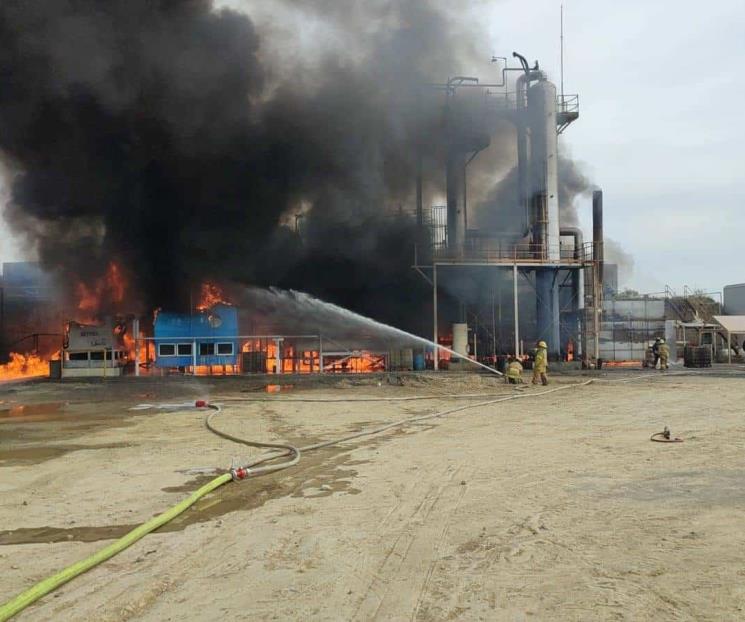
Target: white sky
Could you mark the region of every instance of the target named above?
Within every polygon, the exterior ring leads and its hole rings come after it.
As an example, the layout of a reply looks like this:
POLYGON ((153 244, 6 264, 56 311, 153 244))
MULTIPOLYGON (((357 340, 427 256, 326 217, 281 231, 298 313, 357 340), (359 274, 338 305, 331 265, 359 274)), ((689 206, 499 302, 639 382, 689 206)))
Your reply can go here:
MULTIPOLYGON (((719 290, 725 284, 745 281, 745 264, 740 259, 745 240, 745 158, 740 150, 745 143, 745 84, 738 74, 745 56, 745 3, 741 0, 715 0, 706 4, 689 0, 565 0, 565 92, 580 94, 580 118, 561 138, 574 157, 583 163, 592 181, 604 189, 604 231, 633 255, 636 269, 629 284, 643 291, 658 291, 667 284, 680 291, 683 286, 719 290)), ((558 82, 560 0, 506 0, 492 3, 490 30, 497 54, 508 55, 515 49, 540 62, 558 82)), ((580 206, 583 220, 589 228, 591 220, 590 200, 580 206)))
MULTIPOLYGON (((706 3, 683 0, 565 0, 565 91, 580 94, 580 119, 566 131, 562 139, 575 159, 582 162, 591 180, 605 191, 605 233, 634 256, 635 270, 628 284, 642 291, 659 291, 666 283, 681 291, 683 285, 717 291, 725 284, 745 281, 745 266, 740 259, 745 240, 745 158, 740 150, 745 143, 745 82, 739 74, 745 55, 745 2, 741 0, 716 0, 706 3)), ((486 24, 494 46, 483 54, 509 56, 514 49, 539 62, 558 83, 560 0, 473 0, 470 4, 472 18, 486 24)), ((5 225, 0 221, 0 261, 24 258, 5 225)), ((590 231, 590 199, 581 203, 580 215, 590 231)))

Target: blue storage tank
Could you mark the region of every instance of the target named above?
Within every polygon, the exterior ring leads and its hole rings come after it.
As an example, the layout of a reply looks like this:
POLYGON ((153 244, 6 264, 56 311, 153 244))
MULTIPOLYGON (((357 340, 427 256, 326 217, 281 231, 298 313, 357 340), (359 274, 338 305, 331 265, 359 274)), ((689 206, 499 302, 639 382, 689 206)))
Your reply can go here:
POLYGON ((219 304, 208 310, 189 315, 164 312, 159 312, 154 323, 154 332, 156 355, 155 363, 157 367, 189 367, 194 365, 196 348, 196 366, 219 365, 237 365, 239 357, 239 342, 237 338, 239 333, 237 308, 227 305, 219 304))

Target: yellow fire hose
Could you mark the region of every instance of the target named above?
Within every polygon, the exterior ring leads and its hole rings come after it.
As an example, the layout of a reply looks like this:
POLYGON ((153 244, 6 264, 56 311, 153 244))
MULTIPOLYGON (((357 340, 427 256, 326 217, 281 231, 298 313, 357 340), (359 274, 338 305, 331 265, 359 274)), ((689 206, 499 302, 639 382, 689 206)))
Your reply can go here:
POLYGON ((210 481, 181 502, 136 528, 121 538, 90 556, 69 566, 56 574, 43 580, 6 603, 0 607, 0 622, 4 622, 34 602, 76 577, 121 552, 151 532, 164 525, 182 513, 204 496, 226 483, 231 481, 232 477, 230 473, 226 473, 210 481))
POLYGON ((196 407, 205 407, 218 411, 209 416, 206 421, 207 427, 216 434, 236 442, 256 447, 263 447, 284 452, 265 455, 251 463, 234 469, 210 481, 179 503, 133 530, 111 544, 90 556, 69 566, 56 574, 41 581, 0 606, 0 622, 4 622, 49 593, 78 576, 116 555, 147 535, 169 522, 193 505, 201 498, 223 485, 233 480, 238 481, 248 476, 278 470, 298 463, 301 451, 313 450, 374 434, 412 422, 438 417, 473 408, 521 398, 535 397, 571 388, 591 384, 591 380, 575 385, 566 385, 535 393, 513 395, 450 409, 436 413, 411 417, 371 430, 367 430, 345 437, 304 447, 298 449, 288 445, 256 442, 238 438, 218 430, 210 424, 212 417, 221 410, 200 400, 196 403, 196 407), (292 460, 275 465, 252 468, 264 463, 273 461, 291 454, 292 460))

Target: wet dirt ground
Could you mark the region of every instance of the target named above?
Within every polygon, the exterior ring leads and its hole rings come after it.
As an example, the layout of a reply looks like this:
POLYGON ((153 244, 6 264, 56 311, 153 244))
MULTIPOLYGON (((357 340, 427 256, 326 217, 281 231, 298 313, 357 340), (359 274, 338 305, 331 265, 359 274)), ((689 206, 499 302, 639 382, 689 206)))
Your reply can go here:
MULTIPOLYGON (((742 619, 745 599, 745 534, 740 527, 744 508, 745 372, 721 368, 703 374, 608 372, 590 385, 539 396, 540 388, 508 388, 495 378, 467 374, 403 375, 323 380, 287 379, 285 388, 267 393, 261 380, 172 378, 69 383, 34 382, 0 386, 0 562, 4 569, 0 601, 96 550, 175 503, 231 465, 261 453, 212 435, 204 426, 205 413, 192 409, 130 411, 137 403, 180 403, 202 398, 225 404, 215 424, 232 434, 260 440, 308 444, 415 415, 430 414, 482 399, 452 400, 450 394, 512 395, 526 391, 534 397, 479 407, 304 455, 297 467, 220 488, 156 533, 50 595, 18 617, 30 620, 181 620, 186 619, 459 620, 703 620, 742 619), (649 436, 667 425, 686 442, 672 446, 649 442, 649 436), (424 396, 438 399, 390 401, 342 401, 424 396)), ((585 376, 553 378, 560 387, 585 380, 585 376)))

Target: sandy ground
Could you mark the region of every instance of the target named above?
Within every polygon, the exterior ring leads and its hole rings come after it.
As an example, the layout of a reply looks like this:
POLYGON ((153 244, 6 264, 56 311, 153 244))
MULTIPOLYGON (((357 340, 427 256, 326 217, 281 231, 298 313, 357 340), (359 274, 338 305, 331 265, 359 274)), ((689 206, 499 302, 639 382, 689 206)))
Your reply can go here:
MULTIPOLYGON (((297 468, 219 489, 172 524, 50 595, 18 616, 18 620, 533 620, 737 620, 745 618, 745 462, 745 374, 681 376, 650 371, 644 380, 617 381, 636 373, 622 372, 588 386, 476 408, 341 447, 306 455, 297 468), (666 424, 686 442, 664 446, 648 440, 666 424)), ((194 411, 133 413, 127 408, 140 402, 177 401, 203 396, 226 402, 219 427, 252 438, 307 443, 405 416, 441 411, 466 402, 442 398, 431 401, 336 403, 293 402, 288 399, 349 398, 473 392, 515 392, 487 377, 430 377, 359 386, 347 381, 319 388, 299 387, 272 397, 248 390, 244 381, 184 380, 66 384, 40 383, 0 387, 0 569, 0 601, 105 545, 110 539, 169 507, 209 478, 203 469, 229 466, 232 456, 245 458, 257 452, 211 435, 203 426, 203 414, 194 411)))

